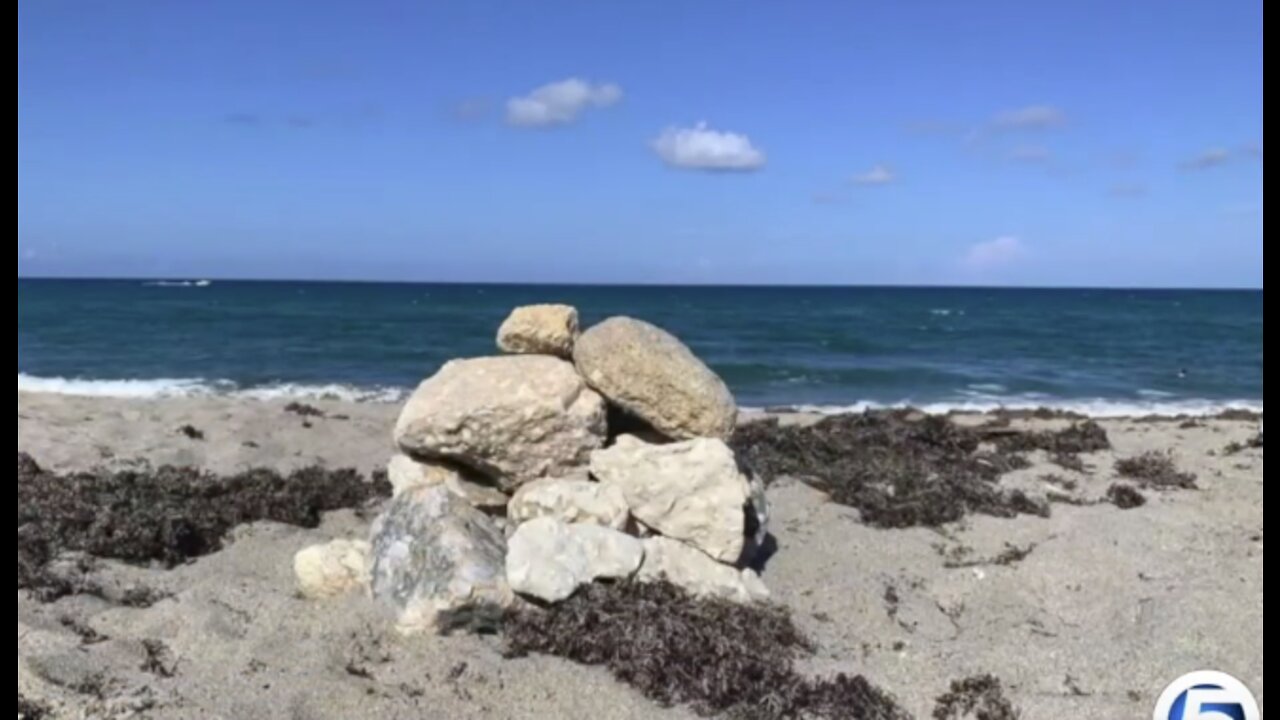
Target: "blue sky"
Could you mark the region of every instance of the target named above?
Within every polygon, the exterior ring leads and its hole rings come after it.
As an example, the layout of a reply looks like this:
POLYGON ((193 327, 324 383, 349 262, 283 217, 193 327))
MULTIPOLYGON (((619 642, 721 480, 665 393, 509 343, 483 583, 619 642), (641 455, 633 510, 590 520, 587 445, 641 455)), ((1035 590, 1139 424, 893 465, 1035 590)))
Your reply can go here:
POLYGON ((696 0, 638 2, 469 0, 453 2, 44 0, 19 4, 18 274, 572 282, 1263 286, 1263 14, 1261 1, 908 2, 696 0))

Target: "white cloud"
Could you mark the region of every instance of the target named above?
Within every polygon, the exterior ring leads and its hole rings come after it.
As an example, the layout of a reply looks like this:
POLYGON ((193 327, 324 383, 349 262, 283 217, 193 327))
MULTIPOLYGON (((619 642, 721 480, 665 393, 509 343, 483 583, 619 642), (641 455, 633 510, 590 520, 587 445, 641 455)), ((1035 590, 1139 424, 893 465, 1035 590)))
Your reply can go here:
POLYGON ((509 124, 522 127, 542 127, 569 124, 577 120, 580 115, 589 108, 605 108, 620 102, 624 93, 618 85, 610 83, 596 84, 577 78, 565 80, 545 85, 534 90, 526 96, 512 98, 507 103, 507 120, 509 124))
POLYGON ((1013 131, 1018 130, 1045 130, 1060 127, 1067 123, 1067 115, 1062 109, 1048 105, 1034 105, 1003 112, 996 115, 991 122, 993 129, 1013 131))
POLYGON ((751 172, 762 168, 766 162, 766 154, 753 145, 749 137, 742 134, 712 130, 705 122, 691 128, 669 127, 652 142, 652 147, 662 160, 672 167, 695 170, 751 172))
POLYGON ((1045 164, 1051 161, 1053 156, 1051 151, 1046 147, 1039 145, 1021 145, 1013 149, 1009 155, 1009 159, 1016 162, 1030 164, 1045 164))
POLYGON ((37 251, 34 249, 27 249, 21 252, 22 259, 27 260, 33 260, 37 258, 37 251))
POLYGON ((1254 143, 1248 143, 1242 147, 1242 151, 1248 156, 1259 159, 1263 159, 1263 143, 1261 141, 1254 143))
POLYGON ((1225 164, 1231 160, 1232 156, 1231 151, 1225 148, 1217 147, 1207 149, 1196 156, 1186 161, 1182 165, 1183 169, 1188 170, 1208 170, 1225 164))
POLYGON ((877 165, 869 170, 854 177, 853 182, 860 185, 874 186, 885 185, 896 182, 898 178, 893 170, 883 165, 877 165))
POLYGON ((1005 236, 988 241, 977 243, 970 248, 962 259, 961 264, 967 269, 974 272, 983 272, 1001 269, 1016 263, 1025 257, 1027 253, 1025 246, 1019 238, 1011 236, 1005 236))

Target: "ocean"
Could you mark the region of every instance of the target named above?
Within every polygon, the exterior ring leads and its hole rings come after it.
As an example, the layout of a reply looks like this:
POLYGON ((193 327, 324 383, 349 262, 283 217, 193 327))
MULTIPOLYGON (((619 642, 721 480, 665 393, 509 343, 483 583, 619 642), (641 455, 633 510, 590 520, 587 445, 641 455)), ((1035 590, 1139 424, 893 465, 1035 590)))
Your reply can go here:
POLYGON ((286 396, 394 402, 451 358, 495 354, 495 331, 512 306, 560 301, 579 307, 585 326, 612 315, 630 315, 674 332, 726 379, 743 407, 790 407, 839 411, 908 404, 929 410, 1055 407, 1102 415, 1208 413, 1231 408, 1263 409, 1263 291, 885 288, 635 287, 366 284, 307 282, 229 282, 79 281, 18 279, 18 389, 28 391, 130 397, 225 394, 264 398, 286 396))

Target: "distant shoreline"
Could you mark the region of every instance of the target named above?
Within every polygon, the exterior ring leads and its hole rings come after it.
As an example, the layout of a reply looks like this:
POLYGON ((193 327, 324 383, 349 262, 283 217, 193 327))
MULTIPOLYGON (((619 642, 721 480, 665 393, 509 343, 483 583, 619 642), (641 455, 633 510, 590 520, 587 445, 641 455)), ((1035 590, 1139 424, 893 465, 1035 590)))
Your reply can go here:
POLYGON ((28 282, 138 283, 161 282, 190 282, 207 281, 212 283, 262 284, 367 285, 391 285, 445 287, 484 287, 507 288, 660 289, 787 290, 847 290, 852 289, 887 290, 1007 291, 1184 292, 1263 293, 1264 287, 1224 286, 1182 286, 1000 285, 898 284, 856 284, 686 283, 639 282, 598 283, 575 281, 543 281, 528 282, 483 280, 465 281, 350 278, 255 278, 163 276, 85 276, 19 275, 17 280, 28 282))
MULTIPOLYGON (((763 407, 744 406, 740 408, 743 417, 749 419, 784 416, 824 417, 887 410, 919 411, 926 414, 947 416, 1004 415, 1017 419, 1060 419, 1085 418, 1127 420, 1159 419, 1166 420, 1204 419, 1259 420, 1264 416, 1264 401, 1201 402, 1196 404, 1153 404, 1145 406, 1131 403, 1095 401, 1064 401, 1046 404, 1024 403, 984 406, 960 403, 861 403, 850 405, 775 404, 763 407)), ((337 386, 316 386, 282 385, 241 390, 225 390, 178 381, 108 381, 94 389, 92 381, 76 385, 74 381, 51 381, 35 382, 20 375, 18 389, 19 398, 25 395, 139 403, 153 402, 218 400, 233 403, 281 403, 293 401, 378 406, 397 405, 409 396, 410 388, 376 388, 362 389, 337 386), (57 388, 57 382, 69 383, 57 388), (161 383, 171 383, 167 390, 161 383)))

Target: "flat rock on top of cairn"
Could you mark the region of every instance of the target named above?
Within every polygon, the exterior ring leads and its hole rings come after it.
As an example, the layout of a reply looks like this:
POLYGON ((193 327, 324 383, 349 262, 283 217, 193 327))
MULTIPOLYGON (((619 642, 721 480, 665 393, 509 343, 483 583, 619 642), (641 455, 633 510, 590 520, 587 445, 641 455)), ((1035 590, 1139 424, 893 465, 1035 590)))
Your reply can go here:
POLYGON ((393 434, 399 448, 414 459, 451 461, 481 472, 508 492, 531 480, 565 474, 587 463, 591 452, 603 446, 607 432, 606 403, 586 385, 570 363, 550 356, 520 355, 450 361, 434 376, 421 384, 405 405, 393 434))
POLYGON ((541 354, 557 356, 566 359, 572 358, 575 343, 579 334, 579 312, 571 305, 543 304, 516 308, 501 326, 497 336, 497 345, 503 352, 515 354, 541 354))
POLYGON ((625 317, 615 317, 591 328, 579 338, 574 351, 574 360, 578 370, 589 385, 616 406, 642 420, 664 435, 676 441, 703 437, 729 439, 735 427, 737 416, 736 402, 725 383, 673 335, 649 323, 625 317))

